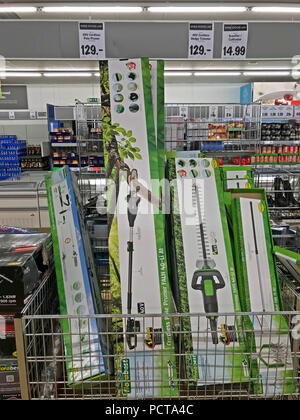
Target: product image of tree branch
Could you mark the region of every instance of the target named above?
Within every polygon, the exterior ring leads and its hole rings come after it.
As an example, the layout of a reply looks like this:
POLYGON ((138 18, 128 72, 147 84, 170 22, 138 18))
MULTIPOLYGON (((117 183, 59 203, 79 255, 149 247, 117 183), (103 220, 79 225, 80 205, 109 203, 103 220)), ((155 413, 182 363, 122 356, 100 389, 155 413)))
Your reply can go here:
POLYGON ((107 152, 107 156, 105 176, 106 178, 114 181, 114 190, 109 193, 114 195, 112 200, 110 200, 111 206, 108 210, 108 229, 110 230, 116 204, 118 200, 119 192, 120 173, 122 172, 127 174, 127 182, 130 183, 130 177, 131 169, 124 159, 130 159, 133 161, 136 159, 142 159, 139 147, 135 146, 136 139, 132 134, 131 130, 127 131, 117 123, 112 124, 109 116, 103 116, 102 125, 104 146, 107 152))

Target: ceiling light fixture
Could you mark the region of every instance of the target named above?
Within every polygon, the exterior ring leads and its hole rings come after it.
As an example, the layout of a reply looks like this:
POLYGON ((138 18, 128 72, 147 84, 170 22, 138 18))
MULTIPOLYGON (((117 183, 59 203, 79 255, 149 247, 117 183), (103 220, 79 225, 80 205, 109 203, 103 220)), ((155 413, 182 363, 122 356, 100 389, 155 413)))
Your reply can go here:
POLYGON ((273 6, 267 7, 252 7, 251 11, 255 12, 272 13, 300 13, 300 7, 271 7, 273 6))
POLYGON ((195 71, 194 76, 240 76, 241 74, 241 72, 237 71, 227 71, 229 72, 223 71, 225 72, 219 71, 204 71, 202 72, 196 72, 195 71))
POLYGON ((119 6, 102 6, 104 7, 98 6, 52 6, 54 7, 48 6, 50 7, 43 7, 41 11, 48 13, 62 13, 66 12, 81 13, 139 13, 143 11, 143 7, 119 6))
POLYGON ((167 72, 169 71, 163 73, 165 74, 163 75, 168 76, 192 76, 192 72, 174 72, 176 71, 172 72, 167 72))
POLYGON ((242 73, 245 76, 288 76, 290 75, 290 71, 246 71, 242 73))
POLYGON ((37 7, 15 6, 8 7, 4 7, 0 6, 0 13, 34 13, 37 11, 37 7))
POLYGON ((92 73, 90 72, 46 72, 42 74, 46 77, 88 77, 92 76, 92 73))
POLYGON ((231 12, 229 13, 236 12, 245 12, 247 11, 247 7, 239 7, 215 6, 205 7, 197 6, 199 7, 189 6, 165 6, 161 7, 148 7, 148 11, 152 13, 211 13, 222 13, 231 12))
POLYGON ((3 71, 5 72, 1 72, 1 77, 39 77, 43 75, 39 72, 13 72, 7 71, 9 72, 3 71))

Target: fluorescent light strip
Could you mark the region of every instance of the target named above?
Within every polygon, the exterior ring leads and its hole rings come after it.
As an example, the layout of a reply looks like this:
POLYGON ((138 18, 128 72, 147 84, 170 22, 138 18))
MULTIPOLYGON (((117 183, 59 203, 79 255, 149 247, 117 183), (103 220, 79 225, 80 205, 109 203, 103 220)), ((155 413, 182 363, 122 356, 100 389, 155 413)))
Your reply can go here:
POLYGON ((215 13, 238 12, 246 12, 248 8, 244 7, 228 7, 224 6, 224 7, 219 6, 213 7, 205 7, 197 6, 199 7, 187 6, 183 7, 177 6, 166 6, 162 7, 148 7, 148 11, 152 13, 207 13, 211 12, 215 13))
POLYGON ((288 76, 290 75, 290 71, 246 71, 242 73, 245 76, 288 76))
POLYGON ((300 7, 275 7, 269 6, 271 7, 252 7, 251 11, 254 12, 273 13, 300 13, 300 7))
POLYGON ((88 77, 92 76, 92 73, 90 72, 46 72, 42 74, 46 77, 88 77))
POLYGON ((192 72, 170 72, 166 71, 168 72, 164 72, 164 76, 192 76, 192 72))
POLYGON ((1 77, 39 77, 43 75, 39 72, 2 72, 0 73, 1 77))
POLYGON ((0 13, 33 13, 37 11, 37 7, 23 7, 19 6, 3 7, 0 6, 0 13))
POLYGON ((48 13, 63 13, 67 12, 88 13, 139 13, 143 11, 143 7, 128 7, 112 6, 104 7, 106 6, 101 7, 93 6, 59 6, 55 7, 43 7, 41 11, 48 13))
POLYGON ((230 72, 232 71, 224 72, 215 72, 211 71, 213 72, 206 71, 208 72, 202 71, 204 72, 196 72, 195 71, 194 76, 240 76, 241 74, 241 72, 230 72))

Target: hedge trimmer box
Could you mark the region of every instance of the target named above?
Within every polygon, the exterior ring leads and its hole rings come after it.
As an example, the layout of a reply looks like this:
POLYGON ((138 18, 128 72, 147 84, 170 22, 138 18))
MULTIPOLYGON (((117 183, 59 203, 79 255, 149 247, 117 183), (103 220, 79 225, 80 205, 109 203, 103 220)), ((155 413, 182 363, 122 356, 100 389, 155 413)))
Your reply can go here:
POLYGON ((225 313, 239 312, 241 310, 225 208, 223 201, 223 190, 217 161, 213 159, 184 157, 183 153, 180 157, 168 160, 169 179, 172 180, 172 231, 175 250, 174 264, 176 268, 177 288, 177 305, 180 312, 191 315, 183 318, 183 329, 188 333, 184 335, 187 358, 187 376, 193 384, 206 386, 210 384, 241 382, 249 380, 248 362, 241 333, 241 319, 237 316, 224 316, 225 313), (199 316, 195 314, 204 314, 199 316))

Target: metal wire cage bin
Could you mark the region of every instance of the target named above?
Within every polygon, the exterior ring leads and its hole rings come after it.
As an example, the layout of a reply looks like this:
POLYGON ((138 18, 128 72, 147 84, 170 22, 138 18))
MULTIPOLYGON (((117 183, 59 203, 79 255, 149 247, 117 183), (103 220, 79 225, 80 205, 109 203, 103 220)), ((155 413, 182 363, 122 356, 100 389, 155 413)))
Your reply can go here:
POLYGON ((43 399, 65 400, 86 399, 127 399, 130 391, 131 398, 144 399, 277 399, 299 399, 300 313, 293 310, 277 313, 253 313, 217 314, 219 345, 211 345, 208 314, 138 315, 135 320, 139 322, 140 328, 134 332, 137 341, 144 344, 144 351, 128 351, 124 326, 129 315, 97 315, 97 321, 102 320, 102 329, 97 337, 88 330, 82 331, 80 348, 67 356, 64 347, 66 340, 72 341, 74 335, 71 326, 68 333, 62 333, 61 322, 78 322, 82 327, 89 316, 73 317, 58 315, 55 278, 49 278, 36 292, 29 306, 25 307, 20 318, 15 319, 22 399, 38 400, 43 399), (105 349, 101 356, 87 351, 95 339, 100 339, 105 349), (169 327, 167 334, 156 326, 167 319, 169 327), (94 369, 106 366, 105 372, 94 376, 94 369), (75 381, 83 372, 88 379, 75 381), (149 338, 157 344, 149 350, 149 338), (166 340, 171 341, 175 346, 164 347, 166 340))

